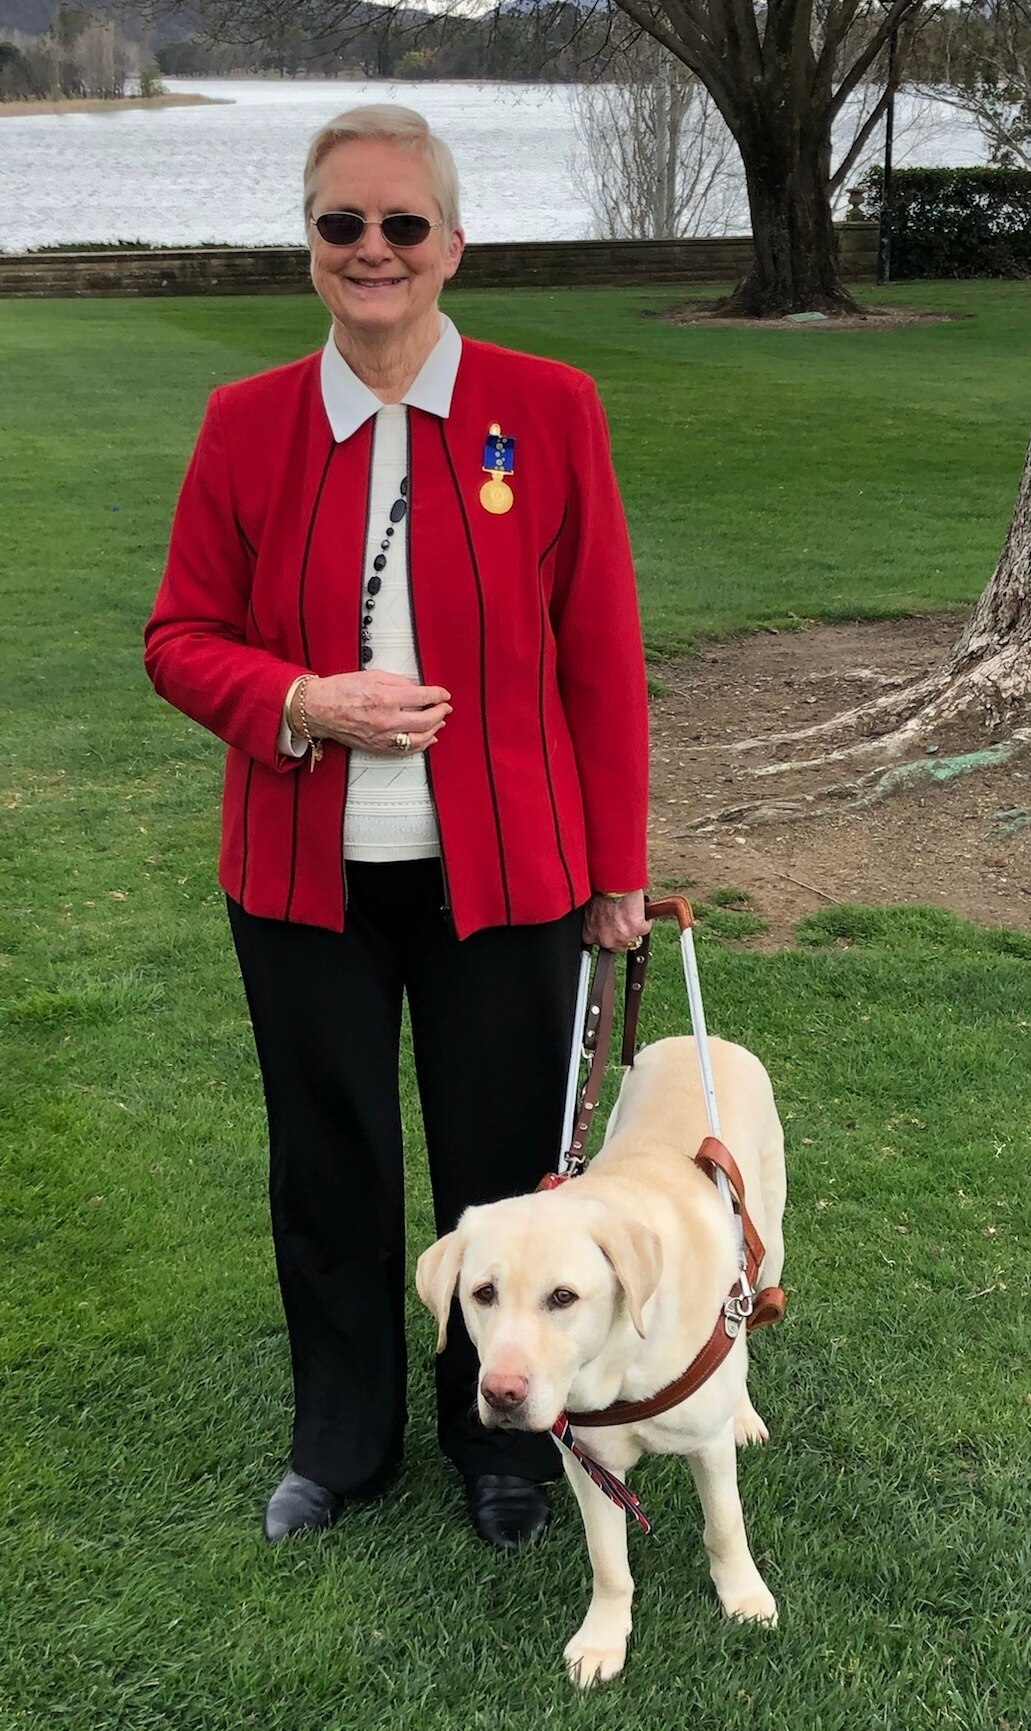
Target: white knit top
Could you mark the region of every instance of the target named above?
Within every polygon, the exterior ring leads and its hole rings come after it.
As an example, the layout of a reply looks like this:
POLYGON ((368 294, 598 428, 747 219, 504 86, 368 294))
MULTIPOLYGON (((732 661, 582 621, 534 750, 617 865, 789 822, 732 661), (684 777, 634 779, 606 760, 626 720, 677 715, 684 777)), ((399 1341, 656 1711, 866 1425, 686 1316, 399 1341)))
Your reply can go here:
MULTIPOLYGON (((408 404, 446 419, 461 355, 461 338, 450 320, 441 315, 441 337, 400 404, 382 404, 347 365, 330 335, 322 359, 321 382, 324 405, 336 441, 343 441, 374 415, 369 517, 363 561, 363 595, 406 469, 408 446, 408 404)), ((425 753, 394 756, 351 750, 344 825, 344 856, 351 860, 378 861, 434 857, 440 854, 439 833, 427 776, 425 753)), ((370 627, 372 658, 368 666, 419 678, 408 582, 408 514, 395 526, 370 627)), ((283 753, 302 757, 307 749, 304 741, 291 733, 284 720, 278 746, 283 753)))
MULTIPOLYGON (((439 836, 423 752, 393 757, 352 749, 345 810, 344 855, 351 860, 378 861, 433 857, 440 854, 439 836)), ((395 527, 375 604, 370 639, 373 653, 369 669, 381 668, 419 680, 419 673, 407 578, 407 545, 408 513, 395 527)), ((365 551, 364 582, 368 580, 407 467, 407 408, 400 404, 381 406, 375 418, 368 534, 365 551)))

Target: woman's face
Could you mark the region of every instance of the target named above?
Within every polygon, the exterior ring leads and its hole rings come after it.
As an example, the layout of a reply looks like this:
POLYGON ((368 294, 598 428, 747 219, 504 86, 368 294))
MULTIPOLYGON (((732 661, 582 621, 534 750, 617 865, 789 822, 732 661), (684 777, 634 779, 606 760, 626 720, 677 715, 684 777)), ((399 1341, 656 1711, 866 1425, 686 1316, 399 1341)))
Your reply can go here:
MULTIPOLYGON (((434 309, 444 283, 456 273, 465 242, 461 229, 447 236, 443 227, 434 227, 425 241, 414 247, 391 249, 378 226, 367 227, 358 243, 337 247, 325 242, 311 223, 311 274, 314 287, 336 322, 356 333, 394 335, 401 339, 434 309)), ((362 138, 334 146, 320 165, 311 216, 342 210, 356 211, 372 224, 393 213, 417 213, 437 224, 442 214, 432 188, 429 166, 421 154, 387 140, 362 138)))

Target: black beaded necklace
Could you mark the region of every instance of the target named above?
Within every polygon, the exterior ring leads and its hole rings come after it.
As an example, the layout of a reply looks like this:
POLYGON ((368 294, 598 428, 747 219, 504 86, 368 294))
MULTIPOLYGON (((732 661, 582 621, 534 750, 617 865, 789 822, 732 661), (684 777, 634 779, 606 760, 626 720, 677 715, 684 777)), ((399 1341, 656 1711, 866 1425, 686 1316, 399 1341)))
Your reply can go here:
POLYGON ((361 630, 361 658, 363 666, 371 661, 373 654, 371 635, 376 598, 382 587, 382 573, 385 568, 396 526, 404 519, 407 511, 408 476, 400 482, 399 496, 390 507, 389 518, 379 550, 373 561, 373 568, 367 580, 363 606, 361 630))

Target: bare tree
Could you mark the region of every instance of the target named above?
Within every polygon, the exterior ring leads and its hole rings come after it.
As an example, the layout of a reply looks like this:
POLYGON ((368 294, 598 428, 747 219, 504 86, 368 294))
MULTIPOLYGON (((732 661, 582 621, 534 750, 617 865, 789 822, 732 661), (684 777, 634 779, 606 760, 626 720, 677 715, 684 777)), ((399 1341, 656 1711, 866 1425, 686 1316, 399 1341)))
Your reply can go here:
POLYGON ((890 36, 915 11, 917 0, 829 0, 769 0, 765 7, 748 0, 618 0, 622 9, 685 61, 710 91, 737 143, 743 162, 755 253, 754 266, 725 309, 759 316, 803 310, 857 310, 840 279, 831 211, 832 128, 845 103, 872 70, 890 36))
POLYGON ((90 17, 74 42, 74 52, 84 93, 92 97, 117 98, 123 96, 129 69, 130 56, 128 46, 111 21, 90 17))
POLYGON ((948 85, 935 91, 937 97, 961 110, 973 121, 987 144, 990 161, 996 165, 1031 168, 1031 7, 1026 0, 983 0, 973 11, 962 12, 948 19, 943 46, 947 59, 948 85))
MULTIPOLYGON (((883 90, 875 84, 865 84, 858 89, 842 111, 835 129, 835 166, 831 178, 832 208, 836 220, 841 220, 853 188, 860 194, 860 185, 870 170, 881 165, 883 158, 883 136, 880 126, 884 111, 883 90), (871 126, 870 119, 876 110, 876 123, 871 126)), ((894 121, 894 162, 899 167, 914 153, 934 144, 941 122, 940 105, 936 96, 929 91, 906 84, 898 93, 894 121)))
POLYGON ((594 212, 596 232, 606 237, 658 239, 725 232, 735 200, 736 153, 731 135, 700 81, 650 38, 639 37, 625 44, 613 58, 602 83, 585 83, 573 91, 571 108, 577 145, 571 164, 572 180, 594 212))
MULTIPOLYGON (((647 37, 636 35, 615 47, 601 82, 587 82, 573 89, 571 105, 576 144, 569 163, 572 181, 592 210, 596 234, 616 238, 662 238, 747 232, 747 199, 741 161, 729 131, 699 79, 647 37)), ((882 85, 868 80, 859 86, 839 114, 834 130, 834 160, 829 185, 835 219, 844 212, 846 189, 879 160, 886 93, 882 85)), ((905 102, 896 106, 895 131, 896 155, 932 134, 934 101, 926 92, 907 91, 905 102)))
POLYGON ((42 35, 34 36, 12 30, 6 40, 17 56, 16 78, 12 66, 7 88, 0 68, 0 95, 29 95, 48 98, 121 98, 130 72, 137 70, 138 48, 127 40, 114 23, 79 10, 65 8, 42 35))

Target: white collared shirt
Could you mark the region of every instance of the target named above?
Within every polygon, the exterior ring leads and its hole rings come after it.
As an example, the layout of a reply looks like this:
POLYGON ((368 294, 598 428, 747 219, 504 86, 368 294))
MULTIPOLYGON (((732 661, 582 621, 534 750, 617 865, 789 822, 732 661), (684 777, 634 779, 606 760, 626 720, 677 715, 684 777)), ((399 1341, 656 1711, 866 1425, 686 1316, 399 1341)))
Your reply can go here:
MULTIPOLYGON (((363 595, 407 467, 409 406, 447 419, 461 356, 461 337, 450 319, 440 314, 441 331, 438 341, 399 404, 384 404, 353 372, 335 344, 332 331, 322 353, 320 375, 323 402, 335 442, 342 443, 374 416, 369 518, 363 560, 363 595)), ((345 811, 344 854, 349 859, 373 861, 434 857, 440 854, 439 836, 423 753, 394 758, 352 749, 345 811)), ((420 678, 407 580, 407 513, 394 528, 369 631, 373 655, 367 666, 420 678)), ((303 756, 308 747, 282 723, 278 748, 287 755, 303 756)))
MULTIPOLYGON (((321 357, 321 386, 323 401, 335 441, 339 443, 351 437, 365 422, 385 406, 351 369, 336 345, 331 331, 321 357)), ((448 417, 461 354, 461 337, 451 320, 441 313, 439 339, 401 400, 402 405, 418 408, 444 419, 448 417)))

